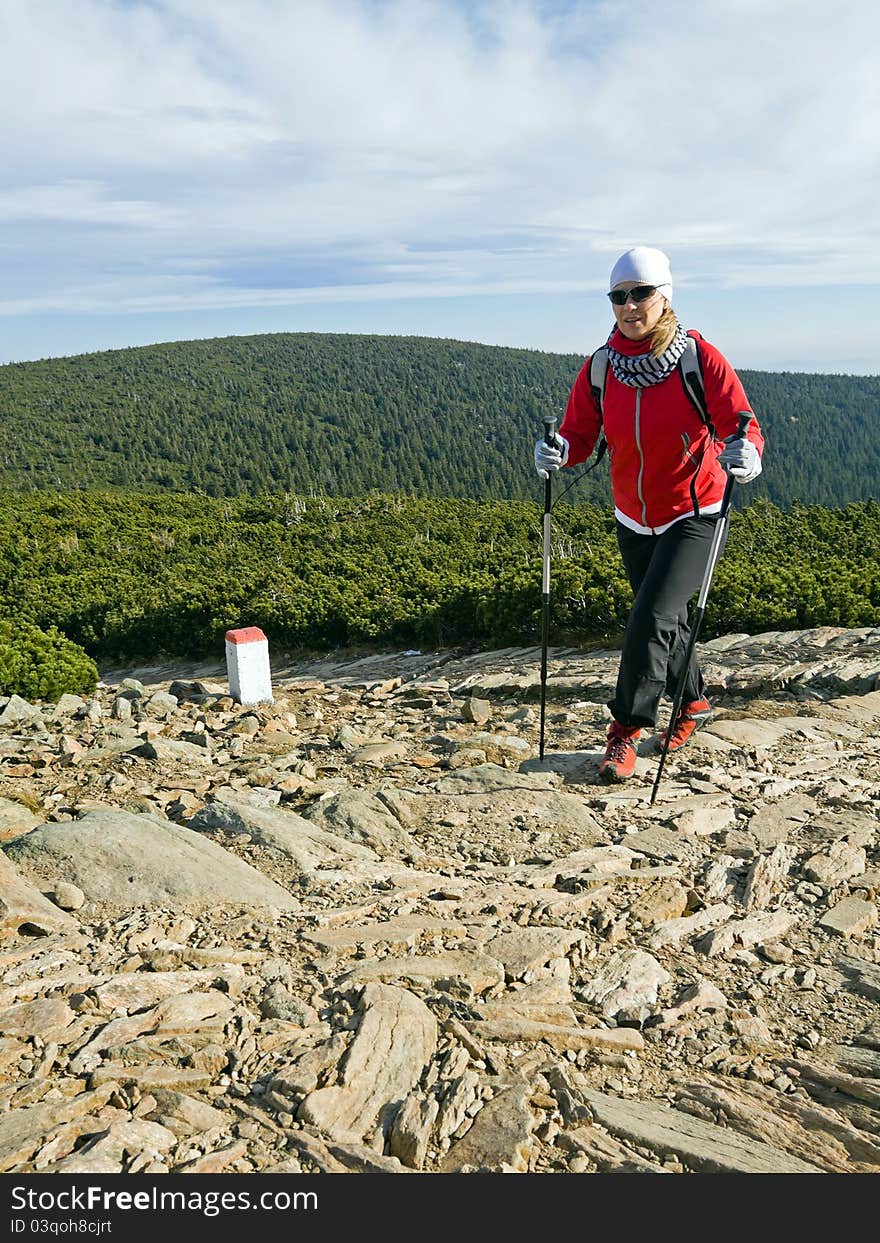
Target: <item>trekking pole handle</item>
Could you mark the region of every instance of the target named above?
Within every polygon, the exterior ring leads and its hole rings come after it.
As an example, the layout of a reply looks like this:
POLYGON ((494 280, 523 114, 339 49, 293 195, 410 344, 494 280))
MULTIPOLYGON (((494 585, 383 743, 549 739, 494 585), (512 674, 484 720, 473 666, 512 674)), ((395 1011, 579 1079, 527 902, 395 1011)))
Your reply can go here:
POLYGON ((737 430, 738 434, 741 438, 745 438, 748 428, 754 417, 753 413, 749 411, 740 411, 737 416, 738 420, 738 426, 737 430))
MULTIPOLYGON (((741 411, 737 413, 738 424, 735 438, 745 439, 750 424, 754 416, 750 411, 741 411)), ((722 503, 722 517, 726 516, 732 497, 734 476, 728 472, 722 503)))
POLYGON ((557 422, 556 418, 552 416, 546 416, 543 418, 544 432, 544 439, 546 444, 551 445, 555 443, 556 428, 557 422))

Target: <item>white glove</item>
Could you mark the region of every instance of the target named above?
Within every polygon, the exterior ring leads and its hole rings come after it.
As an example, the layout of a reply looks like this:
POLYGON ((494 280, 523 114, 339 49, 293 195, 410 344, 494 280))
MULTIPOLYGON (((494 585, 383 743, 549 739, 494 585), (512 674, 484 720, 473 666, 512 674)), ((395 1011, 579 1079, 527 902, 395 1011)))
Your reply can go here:
POLYGON ((545 480, 549 478, 548 471, 555 471, 566 464, 569 454, 569 444, 567 440, 555 432, 553 444, 549 444, 542 438, 536 442, 534 454, 535 467, 539 477, 545 480))
POLYGON ((723 468, 741 484, 752 482, 762 471, 761 455, 753 442, 733 434, 724 440, 725 447, 717 459, 723 468))

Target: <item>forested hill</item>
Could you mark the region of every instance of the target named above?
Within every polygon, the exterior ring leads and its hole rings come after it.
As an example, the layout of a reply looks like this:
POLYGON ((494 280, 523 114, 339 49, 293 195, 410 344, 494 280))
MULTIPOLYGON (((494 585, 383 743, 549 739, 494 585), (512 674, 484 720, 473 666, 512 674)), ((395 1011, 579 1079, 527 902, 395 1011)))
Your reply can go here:
MULTIPOLYGON (((373 490, 428 496, 534 499, 538 488, 531 451, 545 414, 560 415, 582 357, 425 338, 307 334, 274 334, 164 344, 0 367, 0 490, 123 488, 202 491, 215 496, 271 491, 314 492, 354 496, 373 490)), ((784 508, 796 501, 835 507, 875 496, 880 465, 880 378, 744 371, 740 374, 769 441, 765 474, 749 489, 749 500, 763 494, 784 508)), ((604 464, 569 498, 607 500, 607 468, 604 464)))

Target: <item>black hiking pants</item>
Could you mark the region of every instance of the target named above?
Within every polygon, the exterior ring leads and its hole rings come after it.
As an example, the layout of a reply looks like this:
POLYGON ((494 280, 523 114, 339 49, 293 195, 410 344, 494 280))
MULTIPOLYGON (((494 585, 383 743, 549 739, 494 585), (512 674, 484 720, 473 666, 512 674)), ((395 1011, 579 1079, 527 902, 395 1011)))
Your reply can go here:
MULTIPOLYGON (((679 520, 660 535, 642 535, 617 522, 617 538, 626 573, 636 597, 627 622, 615 694, 608 706, 615 720, 626 726, 654 727, 663 690, 673 700, 680 676, 690 634, 687 603, 702 584, 718 514, 679 520)), ((704 684, 694 653, 691 659, 682 702, 686 704, 704 697, 704 684)))

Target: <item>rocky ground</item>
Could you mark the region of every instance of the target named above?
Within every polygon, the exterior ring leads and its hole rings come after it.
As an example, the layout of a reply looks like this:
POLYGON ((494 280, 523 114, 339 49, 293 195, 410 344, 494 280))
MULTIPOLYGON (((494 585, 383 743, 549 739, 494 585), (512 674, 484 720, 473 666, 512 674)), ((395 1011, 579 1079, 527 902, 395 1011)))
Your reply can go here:
POLYGON ((863 1172, 880 1169, 880 974, 878 816, 880 789, 880 630, 728 636, 700 648, 716 718, 670 759, 655 807, 647 803, 657 761, 656 738, 645 737, 635 779, 609 788, 597 780, 617 653, 552 651, 545 760, 538 762, 538 651, 350 656, 275 668, 276 703, 247 709, 229 699, 222 667, 108 671, 93 701, 66 695, 58 705, 0 702, 0 1172, 460 1171, 863 1172))

